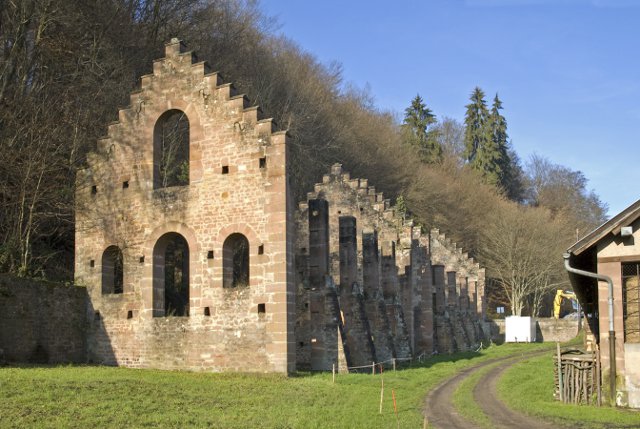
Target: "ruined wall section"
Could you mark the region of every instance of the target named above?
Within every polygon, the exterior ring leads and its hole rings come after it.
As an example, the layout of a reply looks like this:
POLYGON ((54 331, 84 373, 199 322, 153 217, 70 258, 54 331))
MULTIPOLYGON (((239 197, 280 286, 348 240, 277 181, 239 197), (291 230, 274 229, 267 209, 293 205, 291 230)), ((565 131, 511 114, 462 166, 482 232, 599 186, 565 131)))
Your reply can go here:
POLYGON ((387 361, 395 357, 395 347, 381 286, 381 262, 377 231, 363 233, 362 237, 363 245, 363 284, 365 305, 365 309, 370 325, 376 356, 379 361, 387 361))
POLYGON ((484 312, 482 311, 484 300, 484 291, 485 271, 474 259, 469 257, 465 252, 437 229, 432 229, 429 234, 429 247, 433 264, 444 265, 447 271, 455 271, 459 277, 457 281, 466 292, 464 301, 468 303, 470 310, 476 312, 480 318, 484 317, 484 312))
POLYGON ((336 287, 329 273, 329 236, 328 203, 321 199, 313 199, 299 205, 296 217, 297 234, 295 250, 297 294, 296 301, 296 317, 297 365, 298 369, 319 370, 331 370, 333 365, 342 362, 342 366, 346 367, 346 356, 350 348, 340 343, 346 335, 339 335, 339 331, 344 331, 340 307, 336 287))
POLYGON ((433 277, 431 261, 428 245, 428 240, 425 239, 420 226, 414 226, 412 221, 410 230, 411 244, 411 274, 413 278, 412 285, 411 310, 413 314, 413 349, 416 356, 427 356, 433 353, 434 347, 434 326, 433 277))
POLYGON ((314 325, 311 320, 312 310, 317 308, 317 305, 312 307, 312 283, 310 278, 309 257, 309 208, 307 203, 300 203, 298 209, 295 213, 294 218, 296 227, 295 258, 296 311, 295 333, 296 343, 296 368, 299 370, 311 370, 311 338, 315 338, 312 333, 314 325))
POLYGON ((171 369, 259 371, 287 372, 295 370, 295 292, 293 252, 293 212, 287 180, 287 157, 286 132, 275 132, 271 119, 260 119, 258 107, 251 107, 245 96, 236 95, 231 84, 225 83, 179 41, 174 39, 166 45, 165 58, 155 61, 152 74, 141 77, 141 90, 131 94, 131 106, 119 111, 119 120, 109 125, 108 136, 98 141, 97 150, 88 156, 88 168, 77 174, 76 250, 75 267, 76 282, 87 286, 94 315, 88 343, 90 358, 99 363, 171 369), (189 120, 189 185, 155 189, 153 171, 159 167, 154 158, 154 127, 164 113, 173 109, 183 112, 189 120), (158 306, 159 280, 154 274, 154 259, 161 264, 165 256, 153 253, 157 242, 166 233, 179 233, 189 245, 189 317, 160 317, 165 309, 158 306), (249 287, 223 288, 223 243, 232 233, 241 233, 249 240, 249 287), (101 290, 102 254, 112 244, 123 251, 124 291, 119 294, 103 294, 101 290))
POLYGON ((0 278, 0 365, 6 362, 26 362, 42 364, 86 363, 87 292, 85 288, 54 284, 2 274, 0 278))
MULTIPOLYGON (((455 340, 455 345, 445 340, 441 341, 440 347, 444 349, 452 349, 465 350, 473 347, 483 337, 481 321, 483 317, 482 306, 484 294, 484 270, 460 248, 437 229, 432 229, 429 234, 429 248, 433 264, 437 264, 445 272, 446 280, 443 299, 445 303, 444 308, 440 307, 436 317, 438 327, 452 333, 455 340)), ((438 337, 443 337, 444 333, 438 337)))
MULTIPOLYGON (((369 335, 372 339, 375 360, 384 361, 396 357, 410 357, 412 352, 413 334, 418 332, 413 328, 415 322, 411 313, 411 335, 403 309, 403 302, 409 310, 416 305, 414 296, 420 298, 422 291, 418 283, 417 269, 411 267, 412 242, 411 237, 415 228, 410 224, 404 225, 404 221, 396 213, 387 200, 363 179, 353 179, 336 163, 329 174, 324 176, 322 183, 316 184, 314 191, 308 194, 308 200, 323 199, 329 203, 329 232, 330 274, 338 286, 339 295, 346 306, 358 306, 347 311, 350 316, 361 314, 363 304, 366 321, 359 316, 350 325, 362 325, 362 335, 366 335, 365 322, 369 327, 369 335), (355 222, 354 254, 341 252, 340 222, 352 218, 355 222), (402 260, 397 260, 394 252, 391 256, 389 249, 393 248, 408 234, 402 260)), ((355 349, 352 345, 350 353, 353 357, 355 349)), ((368 357, 362 356, 358 360, 365 361, 368 357)), ((348 328, 345 333, 348 339, 348 328)), ((345 320, 347 328, 349 323, 345 320)))
POLYGON ((362 281, 358 282, 358 271, 361 271, 362 264, 358 264, 358 255, 362 254, 357 247, 357 236, 356 219, 352 216, 339 216, 339 248, 340 274, 339 293, 342 323, 350 355, 350 366, 364 366, 377 361, 372 339, 372 335, 369 322, 365 310, 365 305, 362 287, 362 281))
POLYGON ((405 319, 401 300, 400 289, 400 282, 396 260, 395 241, 387 241, 382 244, 381 263, 381 284, 392 336, 394 343, 394 347, 397 359, 408 359, 412 357, 411 343, 408 328, 405 319))
MULTIPOLYGON (((336 164, 308 196, 308 201, 323 201, 327 203, 328 219, 328 273, 337 291, 341 332, 349 365, 364 364, 372 357, 379 361, 430 354, 434 351, 447 353, 473 348, 481 337, 479 320, 484 280, 484 272, 475 261, 437 230, 425 234, 413 221, 394 207, 364 179, 353 179, 336 164)), ((299 260, 304 260, 304 251, 315 241, 309 235, 307 244, 298 243, 299 260)), ((299 206, 305 210, 305 202, 299 206)))

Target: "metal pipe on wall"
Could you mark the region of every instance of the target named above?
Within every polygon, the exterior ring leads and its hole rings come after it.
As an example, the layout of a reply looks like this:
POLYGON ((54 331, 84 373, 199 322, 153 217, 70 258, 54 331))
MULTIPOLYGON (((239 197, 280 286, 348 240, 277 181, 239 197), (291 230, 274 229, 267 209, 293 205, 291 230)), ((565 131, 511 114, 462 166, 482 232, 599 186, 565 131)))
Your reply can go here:
POLYGON ((571 266, 569 261, 570 257, 569 253, 563 254, 565 269, 569 272, 580 275, 599 280, 606 281, 608 285, 608 307, 609 329, 609 342, 610 364, 610 401, 613 407, 615 405, 616 393, 616 366, 615 337, 614 320, 613 297, 613 280, 608 276, 587 271, 578 269, 571 266))

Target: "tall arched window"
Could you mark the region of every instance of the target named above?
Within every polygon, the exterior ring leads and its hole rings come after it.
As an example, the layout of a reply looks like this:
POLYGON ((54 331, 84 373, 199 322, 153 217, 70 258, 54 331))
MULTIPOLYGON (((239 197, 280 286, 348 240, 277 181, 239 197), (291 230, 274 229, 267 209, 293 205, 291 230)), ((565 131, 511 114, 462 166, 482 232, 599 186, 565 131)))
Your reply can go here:
POLYGON ((103 252, 102 259, 102 294, 119 294, 123 293, 123 255, 121 250, 116 246, 110 246, 103 252))
POLYGON ((223 248, 223 287, 228 288, 240 287, 249 285, 249 243, 247 238, 243 235, 239 233, 233 233, 224 241, 223 248))
POLYGON ((189 122, 185 113, 179 110, 172 109, 162 114, 156 123, 154 129, 154 188, 164 188, 174 186, 183 186, 189 184, 189 122))
POLYGON ((178 233, 170 232, 160 237, 154 247, 153 256, 153 315, 157 317, 166 316, 189 316, 189 251, 188 244, 184 237, 178 233))

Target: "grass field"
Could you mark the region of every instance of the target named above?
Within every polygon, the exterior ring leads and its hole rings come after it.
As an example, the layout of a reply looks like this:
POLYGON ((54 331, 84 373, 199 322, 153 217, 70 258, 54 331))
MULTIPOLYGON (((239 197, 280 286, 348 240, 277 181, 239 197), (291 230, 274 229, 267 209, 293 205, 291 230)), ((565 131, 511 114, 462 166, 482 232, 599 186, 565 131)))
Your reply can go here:
POLYGON ((460 369, 491 358, 526 352, 531 345, 505 345, 491 347, 478 353, 463 353, 447 356, 437 356, 418 366, 383 374, 384 386, 383 413, 379 415, 381 376, 366 374, 340 374, 333 385, 331 374, 302 374, 292 377, 258 374, 222 374, 161 371, 89 366, 30 367, 0 367, 0 427, 181 427, 238 428, 388 428, 397 426, 392 399, 392 388, 395 394, 401 428, 422 427, 421 409, 428 390, 460 369))
POLYGON ((498 384, 499 396, 509 407, 547 420, 572 421, 578 427, 587 429, 596 428, 640 428, 640 412, 616 408, 563 404, 553 399, 553 352, 523 361, 508 370, 498 384))
MULTIPOLYGON (((437 356, 417 366, 373 376, 369 374, 339 374, 334 385, 330 374, 300 374, 291 377, 269 374, 222 374, 145 370, 90 366, 23 367, 0 367, 0 428, 170 427, 245 428, 396 428, 397 424, 392 398, 392 388, 395 394, 400 428, 421 428, 423 420, 421 409, 428 390, 460 370, 491 358, 525 355, 549 346, 544 344, 508 344, 489 348, 478 353, 469 352, 446 356, 437 356), (381 384, 384 378, 383 413, 379 414, 381 384)), ((513 408, 549 419, 562 417, 572 419, 580 428, 640 428, 640 413, 616 409, 564 405, 552 400, 552 360, 550 354, 525 360, 506 373, 499 385, 501 398, 513 408)), ((472 390, 481 372, 461 384, 453 401, 468 416, 484 426, 488 424, 472 401, 472 390)))

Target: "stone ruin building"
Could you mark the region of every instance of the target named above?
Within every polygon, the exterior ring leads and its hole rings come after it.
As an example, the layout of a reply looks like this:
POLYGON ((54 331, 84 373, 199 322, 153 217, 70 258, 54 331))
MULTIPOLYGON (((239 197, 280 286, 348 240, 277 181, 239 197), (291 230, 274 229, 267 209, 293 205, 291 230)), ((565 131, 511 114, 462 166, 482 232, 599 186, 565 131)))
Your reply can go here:
POLYGON ((344 368, 469 349, 479 342, 484 314, 484 270, 436 229, 426 233, 396 209, 364 179, 353 179, 337 163, 307 197, 306 201, 295 204, 290 193, 287 133, 277 130, 271 119, 261 119, 261 111, 190 52, 175 38, 165 47, 165 58, 153 62, 153 73, 142 77, 140 90, 131 94, 131 106, 119 111, 119 120, 111 124, 77 178, 75 283, 88 286, 90 322, 87 339, 90 362, 135 367, 221 371, 293 372, 297 369, 330 370, 334 364, 344 368))

